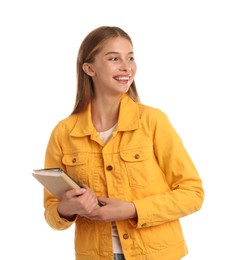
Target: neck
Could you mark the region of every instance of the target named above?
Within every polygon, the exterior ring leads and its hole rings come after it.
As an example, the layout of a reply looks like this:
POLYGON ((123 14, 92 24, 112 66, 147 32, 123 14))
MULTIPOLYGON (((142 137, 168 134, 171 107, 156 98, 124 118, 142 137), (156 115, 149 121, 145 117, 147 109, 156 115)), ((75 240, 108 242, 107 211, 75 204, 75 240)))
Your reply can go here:
POLYGON ((91 103, 91 107, 92 119, 94 126, 99 132, 108 130, 116 124, 118 120, 119 111, 121 99, 121 96, 120 98, 116 97, 118 98, 111 98, 102 100, 97 99, 93 99, 91 103))

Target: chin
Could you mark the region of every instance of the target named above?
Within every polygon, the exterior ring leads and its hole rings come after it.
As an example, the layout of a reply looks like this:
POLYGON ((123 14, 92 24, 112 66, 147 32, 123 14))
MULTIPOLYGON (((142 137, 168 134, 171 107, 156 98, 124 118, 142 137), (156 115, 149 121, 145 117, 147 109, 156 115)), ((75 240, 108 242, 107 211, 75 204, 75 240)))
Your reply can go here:
POLYGON ((121 94, 124 94, 128 92, 130 87, 131 86, 122 86, 121 88, 120 86, 119 92, 120 90, 121 94))

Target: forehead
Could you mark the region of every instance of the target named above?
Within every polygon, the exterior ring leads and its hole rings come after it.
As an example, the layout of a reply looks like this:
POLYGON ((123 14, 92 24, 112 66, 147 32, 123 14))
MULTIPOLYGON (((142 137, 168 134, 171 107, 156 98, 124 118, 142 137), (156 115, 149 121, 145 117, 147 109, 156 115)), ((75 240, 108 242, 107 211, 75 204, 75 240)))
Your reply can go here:
POLYGON ((106 40, 102 46, 100 53, 102 54, 103 53, 105 54, 109 52, 127 53, 133 52, 133 47, 131 43, 128 39, 121 37, 118 37, 109 39, 107 41, 106 40))

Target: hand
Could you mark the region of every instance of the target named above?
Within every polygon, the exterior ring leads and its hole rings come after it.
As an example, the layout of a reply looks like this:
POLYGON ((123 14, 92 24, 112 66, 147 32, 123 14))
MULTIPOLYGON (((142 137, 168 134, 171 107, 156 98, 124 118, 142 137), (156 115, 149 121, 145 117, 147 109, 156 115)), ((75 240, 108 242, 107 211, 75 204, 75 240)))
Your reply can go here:
POLYGON ((112 199, 108 198, 98 197, 98 201, 102 203, 104 205, 102 207, 98 207, 93 210, 90 214, 84 216, 92 220, 100 220, 108 222, 124 220, 125 219, 137 218, 137 214, 136 209, 133 203, 116 199, 112 199))
POLYGON ((89 214, 95 209, 98 207, 98 202, 97 198, 95 194, 89 187, 85 186, 83 188, 77 189, 73 189, 64 193, 63 197, 57 208, 60 215, 62 217, 70 219, 75 215, 83 215, 87 216, 89 214))

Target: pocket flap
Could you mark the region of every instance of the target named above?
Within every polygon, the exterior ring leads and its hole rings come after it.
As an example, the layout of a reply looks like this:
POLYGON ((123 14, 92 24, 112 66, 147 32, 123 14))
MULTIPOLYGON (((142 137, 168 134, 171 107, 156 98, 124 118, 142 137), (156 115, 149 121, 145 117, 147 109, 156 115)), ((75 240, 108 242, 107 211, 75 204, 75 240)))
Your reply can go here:
POLYGON ((65 165, 72 166, 83 164, 85 164, 86 160, 86 154, 81 154, 81 153, 79 154, 66 154, 64 155, 62 160, 65 165))
POLYGON ((134 149, 123 151, 121 151, 120 154, 121 158, 125 161, 131 162, 135 162, 147 160, 149 155, 148 154, 148 150, 147 153, 145 148, 136 148, 138 149, 134 149))

